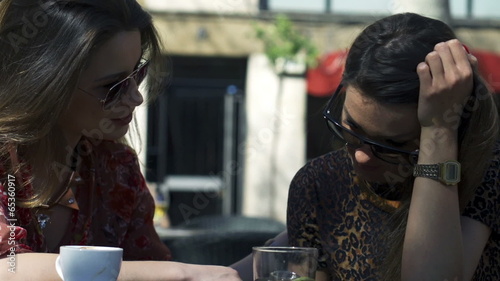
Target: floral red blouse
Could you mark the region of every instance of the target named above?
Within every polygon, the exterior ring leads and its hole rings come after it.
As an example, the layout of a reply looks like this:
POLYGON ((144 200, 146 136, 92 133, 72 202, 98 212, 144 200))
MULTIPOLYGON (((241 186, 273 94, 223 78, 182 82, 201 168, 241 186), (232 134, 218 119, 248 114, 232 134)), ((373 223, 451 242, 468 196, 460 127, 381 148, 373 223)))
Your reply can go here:
MULTIPOLYGON (((116 246, 124 249, 124 260, 171 260, 170 250, 163 244, 153 226, 154 201, 146 185, 140 170, 135 152, 128 146, 110 141, 96 141, 89 139, 82 139, 79 145, 85 146, 85 155, 82 155, 82 164, 77 172, 79 177, 74 177, 74 195, 79 209, 72 209, 71 222, 67 231, 61 241, 59 245, 83 245, 116 246)), ((21 192, 12 193, 14 184, 14 175, 6 175, 0 162, 0 259, 16 253, 31 252, 49 252, 34 209, 30 209, 17 207, 13 208, 16 200, 22 199, 23 195, 31 192, 32 185, 27 185, 26 189, 21 192)), ((24 172, 22 176, 25 181, 28 173, 24 172)))

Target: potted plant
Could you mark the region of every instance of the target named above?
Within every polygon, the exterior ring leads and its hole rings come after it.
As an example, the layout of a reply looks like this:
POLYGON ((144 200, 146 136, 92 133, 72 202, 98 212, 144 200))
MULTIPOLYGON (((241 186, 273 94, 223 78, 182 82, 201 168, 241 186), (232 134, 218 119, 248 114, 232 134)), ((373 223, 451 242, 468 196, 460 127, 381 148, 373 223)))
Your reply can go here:
POLYGON ((255 24, 256 37, 262 41, 264 45, 264 52, 272 64, 279 75, 284 74, 305 74, 307 67, 315 67, 317 63, 318 52, 317 48, 313 45, 309 39, 304 36, 294 28, 293 24, 286 15, 278 14, 273 25, 267 28, 255 24))

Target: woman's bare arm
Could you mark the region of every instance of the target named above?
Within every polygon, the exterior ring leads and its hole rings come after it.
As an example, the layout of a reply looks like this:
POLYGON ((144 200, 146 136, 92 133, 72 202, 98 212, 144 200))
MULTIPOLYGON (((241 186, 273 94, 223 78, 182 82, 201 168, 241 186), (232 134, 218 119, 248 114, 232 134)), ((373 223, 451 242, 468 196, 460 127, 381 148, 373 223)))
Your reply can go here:
MULTIPOLYGON (((456 281, 467 280, 477 266, 478 258, 484 247, 488 238, 490 229, 479 224, 470 223, 462 227, 459 205, 458 189, 457 185, 446 185, 440 182, 429 178, 417 177, 414 182, 413 192, 411 201, 403 250, 402 267, 402 280, 451 280, 456 281), (473 254, 474 258, 469 258, 468 254, 473 254)), ((421 126, 419 164, 435 164, 458 159, 458 136, 456 126, 446 118, 447 114, 455 112, 459 116, 455 108, 463 106, 472 91, 472 68, 470 59, 465 52, 461 43, 457 40, 452 40, 435 45, 435 50, 427 55, 425 63, 420 63, 417 69, 420 80, 420 94, 418 108, 418 116, 421 126)))
MULTIPOLYGON (((156 261, 123 261, 118 281, 125 281, 173 280, 186 281, 190 280, 209 281, 214 281, 218 280, 231 281, 239 281, 240 279, 236 271, 228 267, 216 266, 194 265, 176 262, 156 261)), ((9 269, 8 259, 0 259, 0 280, 19 281, 37 280, 38 281, 61 281, 55 269, 55 261, 58 255, 57 254, 35 253, 24 253, 15 256, 15 272, 9 269)))

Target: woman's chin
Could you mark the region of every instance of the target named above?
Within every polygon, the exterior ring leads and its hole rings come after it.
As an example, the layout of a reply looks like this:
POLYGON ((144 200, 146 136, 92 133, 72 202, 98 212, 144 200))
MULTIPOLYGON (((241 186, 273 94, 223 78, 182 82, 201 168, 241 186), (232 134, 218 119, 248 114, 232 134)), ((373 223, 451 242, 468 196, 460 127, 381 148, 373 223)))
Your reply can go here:
POLYGON ((104 139, 107 140, 117 140, 123 137, 127 134, 129 128, 128 124, 127 126, 124 126, 106 134, 104 134, 104 139))
POLYGON ((381 174, 366 173, 358 171, 355 173, 359 176, 358 177, 366 181, 376 183, 386 183, 387 181, 383 175, 381 174))

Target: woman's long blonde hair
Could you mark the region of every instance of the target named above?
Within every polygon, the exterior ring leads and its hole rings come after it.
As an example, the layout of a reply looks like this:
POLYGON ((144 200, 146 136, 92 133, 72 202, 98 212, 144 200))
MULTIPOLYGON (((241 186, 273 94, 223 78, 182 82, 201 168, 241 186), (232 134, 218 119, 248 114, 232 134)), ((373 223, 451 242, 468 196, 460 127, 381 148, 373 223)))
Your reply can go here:
POLYGON ((62 167, 69 167, 74 148, 63 148, 66 144, 57 124, 62 113, 67 108, 81 73, 87 66, 90 56, 105 42, 118 32, 139 29, 141 36, 143 54, 151 61, 148 82, 150 96, 157 94, 163 86, 165 73, 160 43, 150 15, 144 11, 135 0, 71 0, 25 1, 5 0, 0 2, 0 163, 9 174, 16 174, 29 167, 33 176, 28 181, 35 179, 38 184, 34 194, 28 200, 18 203, 25 207, 35 207, 45 203, 57 192, 61 184, 60 174, 62 167), (10 157, 17 154, 22 161, 18 162, 10 157))
MULTIPOLYGON (((419 80, 416 70, 418 64, 425 60, 426 55, 432 51, 437 43, 446 41, 456 38, 454 32, 443 22, 411 13, 403 13, 383 18, 364 29, 351 46, 346 62, 342 84, 351 86, 382 103, 401 104, 417 104, 419 93, 419 80)), ((459 160, 462 166, 462 180, 458 186, 459 190, 460 209, 463 210, 472 198, 477 187, 482 183, 486 170, 490 164, 494 144, 498 141, 499 129, 499 117, 490 92, 479 75, 474 73, 474 90, 462 114, 455 117, 450 116, 449 120, 458 126, 459 140, 459 160)), ((387 255, 379 266, 381 280, 395 281, 400 279, 400 273, 403 244, 413 182, 411 178, 407 183, 400 206, 392 216, 385 241, 389 250, 387 255)))

